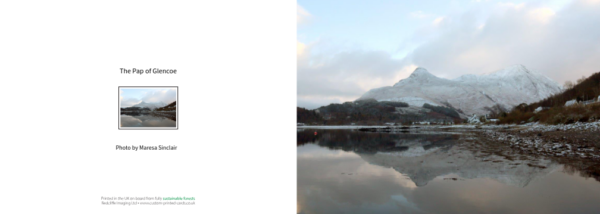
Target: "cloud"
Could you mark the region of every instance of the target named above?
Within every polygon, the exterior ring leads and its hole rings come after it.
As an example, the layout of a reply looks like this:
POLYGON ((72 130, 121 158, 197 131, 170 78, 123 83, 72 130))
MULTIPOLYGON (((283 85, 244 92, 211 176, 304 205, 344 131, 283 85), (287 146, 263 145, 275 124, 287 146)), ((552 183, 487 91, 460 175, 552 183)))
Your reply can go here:
POLYGON ((552 9, 548 8, 537 8, 539 9, 534 9, 529 12, 530 16, 532 16, 532 18, 537 20, 542 23, 548 23, 551 17, 555 15, 555 13, 552 9))
MULTIPOLYGON (((416 66, 427 68, 432 74, 448 78, 454 78, 464 74, 481 74, 493 72, 514 64, 522 64, 530 69, 538 71, 561 83, 567 80, 573 81, 582 76, 587 76, 600 70, 600 11, 600 0, 584 0, 573 2, 560 8, 551 8, 540 3, 482 3, 468 10, 439 17, 431 23, 424 23, 411 37, 400 42, 404 46, 417 46, 400 59, 394 58, 391 53, 385 51, 371 50, 361 47, 338 46, 329 41, 320 41, 297 44, 298 105, 313 108, 333 102, 339 103, 356 99, 369 89, 391 85, 408 76, 416 66)), ((417 11, 412 16, 418 17, 422 12, 417 11)))
POLYGON ((152 103, 162 102, 166 104, 176 101, 177 95, 177 89, 121 89, 120 92, 120 105, 123 107, 129 107, 141 103, 141 102, 152 103), (127 90, 127 92, 123 91, 127 90))
MULTIPOLYGON (((586 2, 575 2, 559 11, 554 11, 546 7, 523 4, 497 4, 494 12, 481 23, 474 20, 468 16, 471 11, 451 17, 453 21, 446 24, 434 33, 435 37, 416 48, 406 59, 409 62, 428 69, 433 73, 442 72, 452 78, 466 73, 480 74, 496 71, 513 64, 522 64, 527 67, 541 72, 561 83, 567 80, 573 80, 584 75, 588 76, 592 73, 600 71, 600 39, 600 5, 591 5, 586 2), (502 7, 511 7, 505 11, 502 7)), ((415 33, 414 37, 419 38, 426 37, 432 34, 422 34, 428 30, 415 33)))
POLYGON ((122 90, 124 89, 120 89, 120 106, 123 107, 129 107, 137 104, 141 102, 141 100, 136 98, 126 97, 123 96, 124 91, 122 90))
POLYGON ((121 107, 130 107, 134 105, 138 104, 142 101, 140 99, 132 98, 127 98, 121 97, 121 107))
POLYGON ((435 19, 434 18, 433 24, 437 26, 438 25, 443 21, 444 21, 445 17, 439 17, 435 19))
POLYGON ((299 56, 303 55, 304 51, 306 47, 306 45, 298 41, 297 42, 297 56, 299 56))
POLYGON ((297 4, 297 25, 303 24, 307 22, 311 17, 312 15, 301 6, 297 4))
POLYGON ((176 89, 162 89, 160 90, 152 90, 147 92, 145 96, 141 99, 144 102, 149 103, 162 102, 166 104, 176 101, 176 97, 177 93, 176 89))
POLYGON ((584 0, 583 2, 587 4, 593 5, 598 4, 600 4, 600 0, 584 0))
POLYGON ((409 13, 409 16, 413 18, 421 19, 430 17, 431 16, 433 15, 425 13, 422 11, 417 11, 409 13))
POLYGON ((302 107, 313 108, 332 103, 337 103, 354 100, 370 89, 393 84, 403 78, 407 77, 412 70, 408 71, 402 60, 394 59, 389 53, 382 51, 365 50, 360 48, 338 49, 334 48, 335 45, 325 42, 318 42, 306 45, 299 43, 297 61, 298 101, 298 105, 302 107))
POLYGON ((517 10, 519 10, 525 6, 525 3, 516 4, 511 2, 498 2, 500 3, 496 4, 502 8, 509 8, 517 10))

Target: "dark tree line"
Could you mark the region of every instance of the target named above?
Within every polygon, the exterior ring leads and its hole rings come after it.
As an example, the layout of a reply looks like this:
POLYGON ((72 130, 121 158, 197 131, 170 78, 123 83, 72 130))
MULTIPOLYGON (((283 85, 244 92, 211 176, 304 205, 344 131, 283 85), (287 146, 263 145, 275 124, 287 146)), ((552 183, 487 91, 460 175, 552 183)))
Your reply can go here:
POLYGON ((551 107, 564 106, 567 101, 575 99, 578 101, 582 101, 591 100, 597 98, 600 94, 600 72, 598 72, 593 74, 587 78, 578 81, 579 83, 570 88, 568 88, 564 91, 562 93, 556 94, 540 101, 528 105, 520 110, 527 111, 534 111, 538 107, 551 107))
POLYGON ((386 123, 400 123, 407 124, 414 122, 432 120, 451 122, 460 121, 459 114, 454 110, 450 108, 428 106, 433 111, 428 113, 424 112, 416 113, 399 113, 400 109, 410 107, 407 103, 401 102, 383 101, 379 102, 373 99, 366 99, 352 102, 347 102, 340 104, 332 104, 321 107, 315 110, 309 110, 302 108, 297 108, 297 119, 298 123, 325 125, 348 125, 353 123, 357 125, 380 125, 386 123))
POLYGON ((423 108, 429 109, 433 111, 449 117, 454 118, 460 118, 460 117, 457 111, 451 108, 447 107, 439 106, 435 106, 425 103, 423 106, 423 108))

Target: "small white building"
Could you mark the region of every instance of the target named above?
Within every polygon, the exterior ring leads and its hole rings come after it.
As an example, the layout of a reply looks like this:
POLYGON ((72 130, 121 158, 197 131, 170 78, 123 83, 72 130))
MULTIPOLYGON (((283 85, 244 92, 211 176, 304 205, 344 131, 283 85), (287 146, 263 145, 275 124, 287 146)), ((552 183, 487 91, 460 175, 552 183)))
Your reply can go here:
POLYGON ((577 103, 576 99, 572 99, 574 100, 570 100, 565 103, 565 106, 570 106, 576 104, 577 104, 577 103))
POLYGON ((475 113, 474 115, 468 118, 468 123, 472 124, 481 123, 481 122, 479 118, 475 113))

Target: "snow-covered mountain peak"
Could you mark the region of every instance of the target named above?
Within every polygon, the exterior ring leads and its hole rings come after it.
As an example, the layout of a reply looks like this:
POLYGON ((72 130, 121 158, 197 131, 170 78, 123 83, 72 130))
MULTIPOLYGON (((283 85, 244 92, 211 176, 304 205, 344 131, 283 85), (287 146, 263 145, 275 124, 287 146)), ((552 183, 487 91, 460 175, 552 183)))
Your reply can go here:
POLYGON ((521 76, 536 73, 531 71, 524 66, 520 64, 516 64, 518 65, 512 65, 500 70, 488 74, 488 76, 498 77, 503 78, 517 76, 521 76))
POLYGON ((429 72, 427 69, 421 67, 417 67, 408 78, 400 80, 399 82, 394 85, 394 87, 399 86, 405 85, 410 82, 413 83, 420 83, 424 84, 426 83, 430 83, 433 81, 439 81, 443 79, 437 77, 429 72))
POLYGON ((390 87, 384 87, 370 90, 358 99, 375 99, 379 101, 401 101, 413 106, 422 106, 424 102, 444 106, 448 104, 455 108, 460 109, 466 114, 484 114, 488 113, 488 108, 497 105, 509 109, 521 103, 531 103, 545 98, 561 91, 561 87, 553 80, 540 73, 531 71, 522 65, 513 65, 501 70, 489 74, 479 75, 467 74, 451 80, 434 76, 425 69, 420 67, 416 69, 408 78, 402 80, 390 87))
POLYGON ((163 102, 161 102, 147 103, 143 101, 138 104, 137 104, 132 107, 148 108, 153 109, 163 107, 167 105, 163 102))
POLYGON ((433 75, 434 74, 429 73, 427 69, 421 67, 417 67, 409 77, 410 78, 430 78, 435 77, 433 78, 437 77, 433 75))

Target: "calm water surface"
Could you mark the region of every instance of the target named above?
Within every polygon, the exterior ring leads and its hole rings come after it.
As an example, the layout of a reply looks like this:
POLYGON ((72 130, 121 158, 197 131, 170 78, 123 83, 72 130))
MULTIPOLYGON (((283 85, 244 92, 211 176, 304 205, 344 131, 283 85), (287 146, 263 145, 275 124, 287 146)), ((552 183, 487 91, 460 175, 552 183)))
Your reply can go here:
POLYGON ((368 133, 351 130, 306 130, 298 129, 297 164, 297 213, 514 213, 600 213, 600 183, 594 178, 579 172, 573 166, 561 164, 547 158, 530 156, 511 152, 510 148, 489 148, 478 141, 473 135, 456 133, 406 133, 402 134, 368 133))
POLYGON ((176 127, 176 121, 168 118, 149 114, 121 114, 121 127, 176 127))

